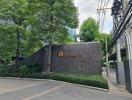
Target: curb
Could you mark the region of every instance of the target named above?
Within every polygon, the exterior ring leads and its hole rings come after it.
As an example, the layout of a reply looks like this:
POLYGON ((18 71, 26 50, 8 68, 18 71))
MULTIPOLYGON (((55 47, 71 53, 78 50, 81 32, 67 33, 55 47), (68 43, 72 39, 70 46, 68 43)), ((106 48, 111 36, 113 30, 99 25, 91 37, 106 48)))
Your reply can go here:
POLYGON ((43 80, 54 81, 59 82, 68 83, 68 84, 80 87, 87 88, 91 89, 105 92, 110 92, 108 91, 110 90, 101 88, 89 86, 78 84, 72 83, 61 81, 49 79, 42 79, 28 78, 23 78, 9 77, 0 77, 0 79, 8 79, 19 80, 23 80, 36 81, 45 81, 43 80))
POLYGON ((87 88, 100 91, 106 92, 110 92, 108 91, 110 90, 106 89, 95 87, 83 85, 71 83, 71 85, 77 86, 80 87, 87 88))
POLYGON ((0 79, 8 79, 19 80, 23 80, 36 81, 43 81, 48 79, 41 79, 29 78, 23 78, 11 77, 0 77, 0 79))

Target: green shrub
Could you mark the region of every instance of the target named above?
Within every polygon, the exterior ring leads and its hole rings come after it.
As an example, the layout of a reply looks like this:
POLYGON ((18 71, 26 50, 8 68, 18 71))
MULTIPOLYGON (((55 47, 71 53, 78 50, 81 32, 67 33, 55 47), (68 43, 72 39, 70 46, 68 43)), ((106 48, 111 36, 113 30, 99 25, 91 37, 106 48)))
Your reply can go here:
POLYGON ((37 64, 32 64, 34 65, 30 65, 28 66, 31 72, 34 73, 41 72, 42 70, 41 71, 41 66, 40 66, 37 64))
POLYGON ((9 74, 9 70, 6 64, 0 64, 0 75, 3 76, 7 76, 9 74))
POLYGON ((101 88, 108 89, 108 83, 102 76, 98 75, 86 76, 88 75, 82 75, 68 74, 70 75, 66 74, 60 74, 54 73, 56 74, 47 75, 49 76, 44 76, 43 78, 53 79, 56 80, 68 82, 79 84, 90 86, 98 87, 101 88))
MULTIPOLYGON (((19 76, 22 77, 33 77, 31 76, 35 73, 37 73, 41 72, 41 68, 38 64, 35 64, 31 65, 21 65, 19 69, 19 76)), ((35 78, 35 75, 34 76, 35 78)))
POLYGON ((100 75, 90 75, 92 76, 86 75, 75 74, 59 73, 54 73, 46 74, 42 74, 41 71, 40 67, 36 65, 28 66, 24 66, 26 65, 20 66, 20 67, 18 72, 10 73, 9 68, 5 65, 0 65, 0 74, 1 76, 16 77, 30 78, 45 79, 50 79, 62 81, 67 82, 79 84, 90 86, 97 87, 101 88, 108 89, 108 82, 100 75))
POLYGON ((93 75, 89 76, 85 75, 71 74, 63 74, 57 73, 47 74, 35 73, 37 74, 32 74, 29 76, 27 77, 29 78, 33 78, 46 79, 50 79, 62 81, 67 82, 79 84, 90 86, 101 88, 108 89, 108 83, 102 76, 98 75, 93 75))
POLYGON ((25 77, 31 74, 31 72, 28 66, 26 66, 22 65, 24 66, 20 66, 19 73, 20 78, 21 77, 25 77))

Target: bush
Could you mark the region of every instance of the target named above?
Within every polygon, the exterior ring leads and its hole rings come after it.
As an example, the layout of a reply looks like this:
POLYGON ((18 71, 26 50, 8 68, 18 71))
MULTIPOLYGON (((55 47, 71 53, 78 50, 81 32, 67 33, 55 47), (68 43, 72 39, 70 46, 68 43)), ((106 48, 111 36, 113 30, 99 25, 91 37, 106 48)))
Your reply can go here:
POLYGON ((5 76, 9 74, 9 70, 6 64, 0 64, 0 74, 1 76, 5 76))
POLYGON ((30 78, 45 79, 50 79, 62 81, 67 82, 79 84, 90 86, 97 87, 101 88, 108 89, 108 83, 102 76, 98 75, 90 75, 92 76, 85 75, 75 74, 55 73, 46 74, 42 74, 41 71, 40 67, 36 65, 28 66, 24 66, 26 65, 20 66, 20 67, 18 72, 14 72, 12 73, 6 65, 0 65, 0 74, 1 76, 16 77, 30 78))
POLYGON ((31 72, 28 66, 23 66, 25 65, 21 66, 20 65, 19 73, 20 77, 25 77, 31 74, 31 72))
POLYGON ((79 84, 90 86, 97 87, 101 88, 108 89, 108 83, 102 76, 98 75, 94 75, 90 76, 82 75, 68 74, 59 74, 55 73, 57 74, 52 74, 48 76, 44 76, 44 78, 48 78, 61 81, 69 82, 79 84))
POLYGON ((42 72, 41 71, 41 67, 40 66, 36 64, 28 66, 26 65, 20 65, 20 67, 13 66, 9 66, 6 64, 2 64, 4 65, 0 65, 0 76, 16 77, 31 77, 31 74, 36 73, 42 72))
POLYGON ((30 66, 25 65, 21 65, 19 71, 20 78, 21 77, 31 77, 33 73, 37 73, 41 72, 41 67, 39 65, 35 64, 33 65, 28 65, 30 66))
POLYGON ((40 66, 37 64, 32 64, 34 65, 30 65, 28 66, 31 72, 31 73, 35 73, 40 72, 42 71, 41 66, 40 66))
POLYGON ((63 74, 57 73, 45 74, 37 73, 33 73, 28 76, 25 77, 28 78, 33 78, 46 79, 50 79, 62 81, 67 82, 79 84, 90 86, 101 88, 108 89, 108 83, 102 76, 98 75, 93 75, 89 76, 85 75, 71 74, 63 74))

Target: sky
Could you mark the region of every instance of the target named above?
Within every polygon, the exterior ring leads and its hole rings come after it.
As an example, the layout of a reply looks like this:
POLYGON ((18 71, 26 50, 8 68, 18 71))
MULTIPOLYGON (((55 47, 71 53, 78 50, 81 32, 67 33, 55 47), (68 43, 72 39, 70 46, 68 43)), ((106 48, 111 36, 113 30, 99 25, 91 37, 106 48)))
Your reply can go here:
MULTIPOLYGON (((77 8, 78 8, 79 14, 79 26, 84 22, 82 21, 84 21, 89 17, 91 17, 95 19, 96 21, 97 19, 97 13, 98 3, 97 5, 98 1, 99 0, 74 0, 74 3, 77 8)), ((104 28, 102 32, 106 33, 110 33, 112 29, 112 21, 111 10, 107 10, 105 21, 104 26, 104 28)), ((110 4, 109 2, 108 7, 109 9, 112 5, 113 0, 110 0, 110 4)), ((79 28, 78 28, 77 32, 79 32, 79 28)))

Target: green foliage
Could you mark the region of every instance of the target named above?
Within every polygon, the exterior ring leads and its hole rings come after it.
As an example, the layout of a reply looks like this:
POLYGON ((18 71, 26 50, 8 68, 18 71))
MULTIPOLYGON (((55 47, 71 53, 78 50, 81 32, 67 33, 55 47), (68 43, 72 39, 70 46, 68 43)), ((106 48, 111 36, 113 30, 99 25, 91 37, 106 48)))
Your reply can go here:
POLYGON ((102 76, 98 75, 92 75, 90 76, 86 75, 72 74, 57 73, 53 73, 49 74, 42 74, 44 75, 40 74, 33 74, 29 76, 26 77, 33 78, 37 78, 46 79, 50 79, 62 81, 67 82, 79 84, 90 86, 97 87, 101 88, 108 89, 108 83, 102 76))
MULTIPOLYGON (((97 41, 101 42, 102 49, 103 55, 106 55, 103 53, 107 52, 105 51, 106 49, 106 38, 107 40, 108 48, 110 46, 112 41, 112 37, 111 34, 100 33, 95 39, 97 41)), ((110 52, 112 51, 110 50, 109 50, 110 52)))
POLYGON ((31 55, 38 50, 43 47, 43 45, 41 41, 41 40, 38 39, 37 35, 38 34, 30 31, 26 31, 25 35, 26 33, 25 38, 23 42, 23 46, 22 50, 21 50, 24 56, 30 56, 31 55))
POLYGON ((42 70, 41 66, 37 64, 32 64, 34 65, 29 65, 28 68, 30 69, 31 73, 38 73, 42 71, 42 70))
MULTIPOLYGON (((78 84, 89 86, 91 86, 101 88, 108 89, 108 83, 102 76, 98 75, 89 75, 91 76, 87 75, 72 74, 56 73, 45 74, 39 73, 31 73, 28 67, 24 66, 22 66, 21 70, 21 74, 20 72, 19 77, 27 78, 31 78, 44 79, 51 79, 61 81, 73 83, 78 84)), ((7 75, 11 77, 15 75, 13 74, 9 74, 7 75)), ((17 76, 18 78, 18 75, 17 76)))
POLYGON ((32 75, 34 73, 40 73, 41 71, 41 67, 39 65, 35 64, 33 65, 28 66, 26 65, 21 65, 19 69, 19 75, 20 77, 24 77, 32 75))
MULTIPOLYGON (((99 41, 101 44, 102 58, 102 66, 106 61, 106 57, 105 59, 106 51, 106 39, 107 41, 107 47, 109 47, 110 46, 112 41, 112 37, 111 34, 100 33, 95 39, 95 41, 99 41)), ((110 48, 109 53, 111 53, 111 49, 110 48)))
POLYGON ((23 55, 23 50, 22 52, 23 44, 23 43, 25 35, 26 28, 25 23, 27 16, 28 13, 27 10, 26 0, 0 0, 0 7, 1 5, 0 12, 0 27, 2 30, 1 32, 0 30, 0 34, 5 34, 0 36, 1 42, 5 44, 2 46, 1 47, 1 52, 4 54, 0 56, 5 59, 7 58, 11 58, 11 57, 16 55, 15 52, 16 54, 16 49, 20 50, 19 51, 19 54, 22 55, 23 55), (18 36, 19 33, 21 39, 17 40, 18 36), (19 47, 16 46, 19 44, 19 47), (3 47, 6 46, 6 48, 3 47), (3 38, 5 39, 2 39, 3 38), (4 51, 5 50, 7 51, 4 51))
POLYGON ((23 66, 25 65, 21 66, 20 65, 19 73, 20 77, 22 77, 27 76, 31 74, 31 72, 28 66, 23 66))
POLYGON ((10 26, 11 27, 4 25, 0 25, 0 57, 3 59, 7 59, 12 56, 13 56, 13 52, 15 52, 16 38, 14 38, 14 34, 13 31, 14 33, 14 28, 10 26))
POLYGON ((28 56, 30 55, 39 49, 43 46, 45 42, 51 42, 55 44, 59 44, 66 43, 70 41, 68 33, 66 27, 76 28, 78 26, 77 11, 77 10, 72 0, 0 0, 0 58, 3 59, 8 59, 12 57, 12 56, 16 56, 16 51, 18 48, 21 57, 22 56, 28 56), (18 34, 20 35, 20 40, 16 39, 18 34), (17 44, 19 44, 19 46, 17 49, 17 44))
POLYGON ((15 77, 28 77, 32 75, 33 74, 37 73, 41 73, 42 70, 40 66, 36 64, 28 66, 26 65, 21 65, 19 68, 15 66, 9 66, 6 64, 0 64, 0 76, 4 76, 15 77))
POLYGON ((0 75, 3 76, 4 76, 8 75, 9 71, 9 70, 6 64, 0 64, 0 75))
POLYGON ((66 27, 76 28, 78 26, 77 11, 72 0, 44 0, 42 1, 36 2, 28 1, 31 3, 29 7, 32 9, 34 9, 32 13, 36 13, 34 14, 35 18, 35 22, 32 25, 32 30, 37 33, 38 33, 38 37, 43 41, 45 41, 51 43, 57 44, 64 43, 68 37, 68 32, 66 27), (37 3, 38 5, 35 4, 37 3), (30 6, 33 5, 35 6, 30 6))
MULTIPOLYGON (((89 76, 85 75, 71 74, 61 74, 55 73, 50 75, 50 79, 52 79, 62 81, 69 82, 79 84, 90 86, 102 88, 108 89, 108 84, 106 80, 101 76, 97 75, 89 76)), ((46 77, 48 78, 47 75, 46 77)))
POLYGON ((88 18, 88 19, 84 21, 80 28, 80 39, 85 42, 89 42, 94 41, 96 37, 99 33, 99 27, 95 20, 92 18, 88 18))
POLYGON ((42 72, 42 70, 40 66, 36 64, 35 64, 31 66, 28 66, 24 65, 20 66, 19 71, 13 72, 13 74, 11 70, 10 72, 11 69, 8 69, 10 68, 4 65, 0 65, 0 76, 9 77, 17 77, 30 78, 45 79, 50 79, 62 81, 67 82, 79 84, 90 86, 97 87, 101 88, 108 89, 108 83, 102 76, 98 75, 83 75, 77 74, 61 73, 54 73, 46 74, 42 74, 41 70, 42 72))
POLYGON ((48 56, 48 63, 52 62, 51 61, 51 55, 52 51, 51 48, 52 44, 62 44, 66 42, 67 42, 68 39, 67 39, 69 35, 67 27, 76 28, 78 25, 77 10, 74 4, 73 0, 32 0, 34 1, 28 0, 29 8, 33 10, 30 12, 32 13, 34 17, 34 21, 31 25, 31 30, 36 33, 37 33, 37 37, 44 43, 46 42, 49 43, 49 52, 50 52, 48 56))

